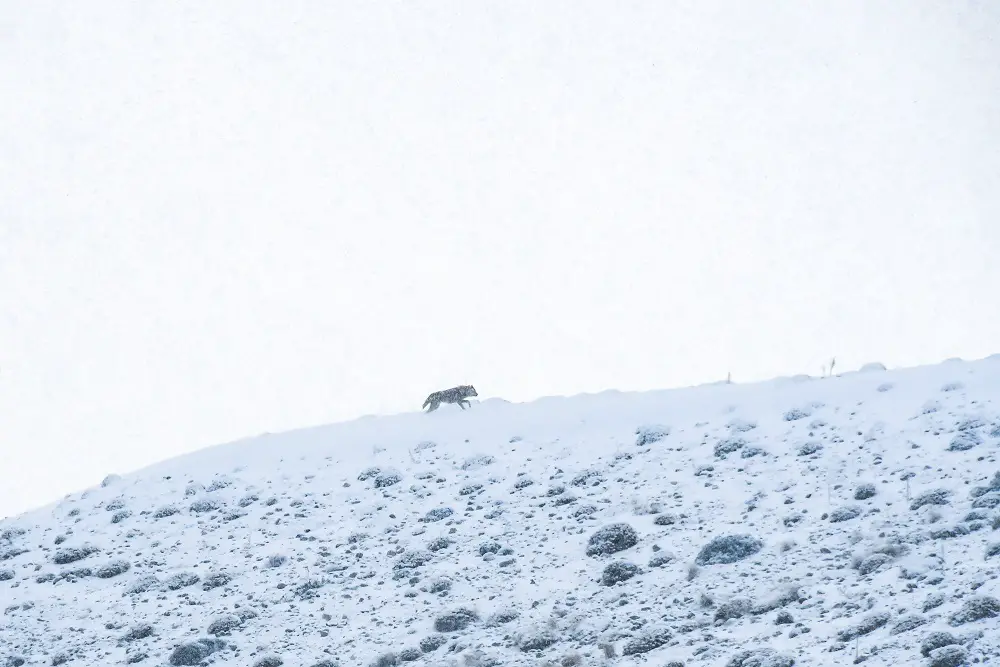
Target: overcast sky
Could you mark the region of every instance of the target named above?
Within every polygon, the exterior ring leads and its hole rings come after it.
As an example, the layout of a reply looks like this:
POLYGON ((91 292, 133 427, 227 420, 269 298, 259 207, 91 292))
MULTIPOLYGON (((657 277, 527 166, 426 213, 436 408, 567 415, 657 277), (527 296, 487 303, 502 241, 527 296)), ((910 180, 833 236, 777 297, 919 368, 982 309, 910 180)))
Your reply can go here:
POLYGON ((832 355, 844 371, 874 359, 895 367, 1000 352, 1000 5, 988 2, 662 2, 263 2, 0 2, 0 515, 15 513, 155 461, 234 438, 381 413, 416 410, 431 390, 473 382, 482 396, 521 401, 545 395, 671 387, 732 378, 740 382, 819 370, 832 355))

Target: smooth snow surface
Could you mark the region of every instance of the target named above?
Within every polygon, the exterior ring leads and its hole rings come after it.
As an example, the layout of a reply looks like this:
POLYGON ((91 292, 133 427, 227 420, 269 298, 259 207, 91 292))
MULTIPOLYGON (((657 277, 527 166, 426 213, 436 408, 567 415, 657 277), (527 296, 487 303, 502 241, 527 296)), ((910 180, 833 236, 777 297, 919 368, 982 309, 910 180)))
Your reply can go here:
POLYGON ((1000 651, 1000 477, 1000 364, 996 358, 889 372, 873 367, 838 377, 782 379, 755 385, 720 385, 634 394, 612 392, 515 404, 490 399, 464 411, 449 405, 434 413, 373 418, 221 445, 119 477, 49 507, 0 523, 0 664, 145 664, 290 665, 400 663, 471 666, 556 664, 815 665, 851 664, 859 656, 869 665, 932 664, 932 659, 997 661, 1000 651))

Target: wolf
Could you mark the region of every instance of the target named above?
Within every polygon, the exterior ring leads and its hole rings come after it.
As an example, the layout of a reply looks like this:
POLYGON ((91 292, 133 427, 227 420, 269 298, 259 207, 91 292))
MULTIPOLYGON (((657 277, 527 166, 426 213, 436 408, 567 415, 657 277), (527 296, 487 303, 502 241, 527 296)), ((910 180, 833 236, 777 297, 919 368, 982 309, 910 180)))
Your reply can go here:
POLYGON ((439 407, 441 403, 456 403, 464 410, 467 403, 471 408, 471 403, 466 399, 470 397, 476 397, 479 395, 473 385, 463 385, 435 392, 429 395, 421 408, 431 407, 426 412, 434 411, 439 407))

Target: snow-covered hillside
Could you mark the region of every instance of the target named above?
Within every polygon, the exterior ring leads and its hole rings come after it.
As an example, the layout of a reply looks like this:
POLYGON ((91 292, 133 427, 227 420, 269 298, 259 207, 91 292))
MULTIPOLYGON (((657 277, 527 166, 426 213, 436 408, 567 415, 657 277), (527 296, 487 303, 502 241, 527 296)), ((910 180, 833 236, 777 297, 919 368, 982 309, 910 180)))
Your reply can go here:
POLYGON ((613 392, 516 404, 488 399, 465 411, 449 405, 434 413, 372 418, 223 445, 116 478, 49 507, 0 523, 0 664, 14 665, 345 665, 584 665, 627 664, 763 667, 852 664, 949 666, 1000 659, 1000 358, 889 372, 876 368, 832 378, 791 378, 753 385, 721 385, 635 394, 613 392))

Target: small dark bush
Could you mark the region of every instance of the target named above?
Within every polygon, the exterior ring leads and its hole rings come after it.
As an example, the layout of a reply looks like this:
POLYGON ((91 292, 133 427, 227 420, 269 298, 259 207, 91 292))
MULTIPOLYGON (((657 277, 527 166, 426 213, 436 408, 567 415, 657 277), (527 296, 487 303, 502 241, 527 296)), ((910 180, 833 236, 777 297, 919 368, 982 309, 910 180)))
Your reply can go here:
POLYGON ((886 564, 892 561, 892 557, 883 553, 876 553, 862 560, 858 565, 857 569, 859 573, 864 576, 875 572, 886 564))
POLYGON ((927 505, 947 505, 950 501, 951 492, 945 489, 937 489, 924 492, 912 500, 910 504, 911 512, 927 505))
POLYGON ((519 612, 512 610, 502 610, 492 614, 487 618, 486 625, 489 627, 493 627, 506 624, 518 619, 520 616, 519 612))
POLYGON ((775 618, 775 624, 780 625, 790 624, 794 622, 792 615, 786 611, 780 611, 775 618))
POLYGON ((662 552, 653 555, 648 562, 648 567, 653 568, 662 567, 668 564, 674 560, 674 556, 670 553, 662 552))
POLYGON ((165 581, 165 585, 168 590, 174 591, 197 583, 201 579, 198 575, 191 572, 181 572, 171 576, 165 581))
POLYGON ((715 537, 701 549, 695 560, 696 565, 731 564, 749 557, 759 552, 763 546, 763 541, 748 535, 729 535, 715 537))
POLYGON ((734 598, 718 606, 715 613, 715 620, 725 621, 726 620, 740 618, 750 613, 753 606, 752 602, 746 598, 734 598))
POLYGON ((430 523, 431 522, 437 522, 447 518, 454 514, 454 510, 448 506, 431 510, 421 519, 421 521, 430 523))
POLYGON ((279 656, 273 655, 269 655, 262 657, 253 663, 253 667, 280 667, 285 663, 279 656))
POLYGON ((395 485, 402 481, 402 476, 396 472, 390 472, 382 472, 377 475, 374 480, 374 488, 386 488, 395 485))
POLYGON ((990 492, 979 497, 972 503, 972 507, 976 509, 992 509, 1000 506, 1000 492, 990 492))
POLYGON ((585 470, 574 476, 571 481, 571 485, 580 487, 583 486, 590 486, 603 481, 603 477, 600 472, 593 470, 585 470))
POLYGON ((657 442, 669 436, 670 432, 670 428, 662 425, 648 425, 637 428, 635 432, 637 437, 636 442, 636 446, 647 446, 657 442))
POLYGON ((835 509, 829 515, 829 521, 832 523, 842 522, 855 519, 862 514, 861 508, 856 506, 848 506, 835 509))
POLYGON ((665 628, 654 628, 645 630, 638 636, 631 639, 626 642, 623 648, 623 655, 628 656, 646 653, 662 646, 671 640, 671 634, 669 630, 665 628))
POLYGON ((807 409, 793 408, 785 413, 783 417, 785 421, 789 422, 803 419, 812 415, 811 411, 807 409))
POLYGON ((56 564, 67 564, 79 561, 99 552, 99 551, 94 545, 86 545, 76 548, 68 548, 57 550, 52 560, 56 564))
POLYGON ((989 618, 995 618, 1000 616, 1000 600, 987 596, 976 596, 966 600, 961 609, 954 613, 949 620, 950 625, 956 626, 989 618))
POLYGON ((0 572, 0 582, 9 581, 14 579, 15 575, 14 570, 10 569, 2 569, 0 572))
POLYGON ((890 614, 886 612, 878 612, 869 615, 862 619, 858 624, 840 631, 837 634, 838 639, 845 642, 850 641, 858 637, 866 635, 886 625, 891 618, 890 614))
POLYGON ((216 501, 207 499, 199 500, 191 504, 190 509, 192 512, 199 513, 204 513, 217 510, 219 509, 219 505, 216 501))
POLYGON ((114 560, 98 568, 95 573, 97 577, 106 579, 121 575, 129 570, 131 566, 129 562, 124 560, 114 560))
POLYGON ((358 481, 365 481, 376 476, 381 473, 381 469, 378 467, 369 467, 361 472, 357 477, 358 481))
POLYGON ((629 580, 640 573, 639 567, 631 563, 623 561, 611 563, 604 568, 601 578, 601 584, 605 586, 611 586, 629 580))
POLYGON ((957 645, 952 645, 936 649, 930 652, 929 657, 928 667, 958 667, 968 664, 968 652, 963 646, 957 645))
POLYGON ((157 586, 159 583, 158 579, 152 575, 147 575, 133 582, 126 592, 128 594, 136 595, 144 593, 157 586))
POLYGON ((856 488, 854 492, 854 500, 864 500, 869 499, 877 495, 877 490, 875 485, 871 483, 863 483, 856 488))
POLYGON ((815 454, 823 450, 823 446, 821 443, 814 441, 810 441, 800 445, 797 452, 799 456, 807 456, 815 454))
POLYGON ((676 524, 677 518, 675 515, 668 513, 664 514, 660 514, 655 517, 653 523, 658 526, 667 526, 676 524))
POLYGON ((958 451, 966 451, 982 443, 981 438, 975 431, 960 431, 954 435, 947 449, 949 451, 955 452, 958 451))
POLYGON ((638 542, 638 536, 636 532, 628 523, 618 523, 606 526, 593 533, 589 539, 586 551, 586 556, 610 555, 634 547, 638 542))
POLYGON ((743 438, 735 436, 719 440, 714 447, 714 453, 716 457, 724 458, 729 454, 733 453, 741 449, 749 443, 743 438))
POLYGON ((432 553, 421 550, 414 550, 403 553, 397 560, 393 567, 394 570, 415 569, 428 563, 432 558, 432 553))
POLYGON ((908 615, 896 621, 891 628, 889 632, 892 635, 900 634, 914 629, 923 625, 927 622, 924 617, 916 615, 908 615))
POLYGON ((449 632, 457 632, 465 629, 473 623, 479 620, 479 616, 474 611, 464 608, 461 608, 442 614, 435 619, 434 626, 436 632, 444 633, 449 632))
POLYGON ((773 649, 769 648, 759 648, 742 651, 737 654, 726 663, 726 667, 792 667, 795 663, 794 658, 779 653, 773 649))
POLYGON ((120 641, 127 643, 147 638, 154 634, 154 630, 153 626, 147 623, 145 623, 136 625, 131 628, 121 637, 120 641))
POLYGON ((213 653, 225 647, 225 643, 221 640, 205 639, 180 645, 174 649, 169 658, 169 664, 175 667, 192 667, 200 665, 203 660, 213 653))
POLYGON ((207 591, 224 586, 232 581, 232 576, 225 572, 217 572, 208 574, 202 584, 203 590, 207 591))
POLYGON ((167 505, 168 506, 163 506, 154 511, 152 515, 154 519, 161 519, 169 517, 178 514, 179 510, 175 506, 167 505))
POLYGON ((930 655, 931 651, 946 646, 957 644, 958 641, 951 633, 943 631, 935 631, 926 636, 921 644, 920 652, 922 656, 926 657, 930 655))
POLYGON ((411 662, 420 659, 424 653, 418 648, 409 647, 400 651, 398 655, 401 662, 411 662))
POLYGON ((132 512, 127 509, 122 509, 115 512, 112 517, 111 522, 114 524, 120 523, 131 516, 132 512))
POLYGON ((440 537, 433 540, 429 543, 427 547, 428 551, 435 552, 448 548, 453 542, 445 537, 440 537))
POLYGON ((448 642, 448 638, 444 635, 438 634, 430 635, 426 637, 419 642, 419 646, 422 652, 427 653, 432 653, 448 642))
POLYGON ((243 620, 234 615, 225 615, 214 619, 209 625, 207 629, 207 633, 214 636, 228 636, 235 630, 242 626, 243 620))
POLYGON ((544 630, 522 637, 518 644, 519 648, 525 652, 544 650, 558 642, 558 637, 552 632, 548 630, 544 630))

